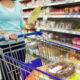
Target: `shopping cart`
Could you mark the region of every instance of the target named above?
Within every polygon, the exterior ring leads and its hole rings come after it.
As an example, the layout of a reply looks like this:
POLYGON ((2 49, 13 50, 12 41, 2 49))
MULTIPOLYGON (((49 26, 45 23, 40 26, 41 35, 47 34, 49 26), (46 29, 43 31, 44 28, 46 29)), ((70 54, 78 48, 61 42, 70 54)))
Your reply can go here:
MULTIPOLYGON (((76 73, 77 72, 75 71, 80 69, 75 67, 79 66, 77 64, 79 63, 80 59, 80 49, 69 44, 62 43, 58 41, 53 41, 49 40, 48 36, 47 35, 43 33, 43 35, 41 36, 37 36, 34 38, 31 37, 30 39, 30 36, 28 40, 31 42, 28 44, 29 48, 29 53, 32 49, 33 53, 34 54, 30 54, 37 57, 41 59, 41 62, 39 66, 41 65, 45 65, 49 64, 50 66, 49 65, 47 69, 50 69, 48 68, 52 66, 50 65, 54 66, 52 65, 56 64, 60 65, 65 64, 62 66, 66 65, 63 70, 59 70, 62 72, 58 73, 59 71, 56 73, 56 77, 57 75, 58 77, 63 79, 64 80, 77 80, 75 79, 70 79, 73 74, 73 77, 76 73), (32 43, 36 42, 38 43, 36 43, 37 47, 34 45, 29 44, 32 42, 32 43), (70 70, 67 69, 71 68, 70 69, 70 70)), ((53 75, 55 74, 53 74, 56 69, 54 70, 55 67, 53 67, 53 71, 49 71, 48 73, 53 75), (49 73, 50 72, 52 73, 49 73)), ((46 70, 45 72, 47 72, 46 70)), ((33 80, 35 80, 34 78, 33 80)))
MULTIPOLYGON (((49 54, 48 57, 46 53, 46 55, 44 54, 40 56, 42 57, 32 60, 31 54, 30 56, 28 53, 31 48, 32 49, 30 45, 26 44, 26 46, 22 47, 21 47, 17 49, 13 48, 16 46, 21 46, 25 44, 26 43, 21 43, 17 45, 15 45, 9 44, 8 48, 10 49, 6 52, 3 50, 7 50, 7 48, 1 49, 0 47, 0 65, 2 77, 5 79, 3 80, 63 80, 59 78, 54 75, 50 74, 47 72, 46 71, 47 67, 48 69, 48 65, 43 65, 42 61, 41 60, 44 55, 44 59, 45 58, 48 58, 49 54), (22 53, 24 52, 27 54, 21 54, 22 51, 22 53), (28 52, 26 52, 27 50, 28 52), (25 61, 26 59, 26 63, 25 61)), ((31 33, 18 35, 18 37, 28 36, 33 35, 37 35, 41 36, 43 34, 40 32, 33 32, 35 33, 31 33)), ((39 44, 41 44, 43 45, 43 42, 39 42, 39 40, 36 41, 38 41, 38 47, 42 46, 40 45, 39 44)), ((1 38, 0 41, 4 41, 5 39, 6 38, 1 38)), ((46 45, 45 43, 44 47, 46 45)), ((46 63, 46 59, 45 60, 46 63)), ((48 46, 48 43, 47 44, 48 46)), ((40 51, 40 48, 39 49, 40 51)))

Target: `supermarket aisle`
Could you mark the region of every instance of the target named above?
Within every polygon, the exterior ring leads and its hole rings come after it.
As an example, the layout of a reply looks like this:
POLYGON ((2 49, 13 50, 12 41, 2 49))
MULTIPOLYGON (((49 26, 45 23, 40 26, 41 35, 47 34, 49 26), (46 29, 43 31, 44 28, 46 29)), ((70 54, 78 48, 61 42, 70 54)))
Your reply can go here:
MULTIPOLYGON (((42 60, 39 62, 37 62, 34 64, 30 66, 30 65, 26 67, 25 64, 20 63, 20 64, 15 61, 13 64, 15 68, 15 69, 19 69, 15 72, 19 72, 19 75, 18 74, 14 74, 14 72, 13 73, 15 77, 16 75, 17 80, 18 80, 18 77, 20 74, 20 80, 32 80, 30 79, 37 80, 54 80, 55 77, 55 80, 80 80, 80 0, 18 0, 22 5, 22 9, 23 13, 22 15, 20 4, 16 5, 18 10, 15 10, 19 13, 18 14, 13 12, 14 18, 10 17, 12 18, 8 19, 9 17, 6 16, 6 20, 5 18, 6 21, 3 21, 4 17, 6 15, 10 16, 12 13, 9 15, 6 10, 5 15, 3 15, 3 17, 2 16, 1 12, 0 15, 2 18, 0 18, 0 25, 3 24, 0 27, 1 28, 0 30, 5 30, 3 31, 8 32, 8 30, 6 29, 11 29, 10 32, 11 33, 19 32, 19 34, 25 33, 29 33, 33 32, 38 31, 42 32, 44 34, 37 36, 38 35, 27 37, 25 37, 26 45, 27 43, 26 50, 27 50, 26 54, 26 58, 22 57, 25 59, 25 63, 32 63, 30 62, 39 58, 42 60), (7 23, 9 23, 9 21, 18 22, 16 25, 16 23, 14 24, 10 23, 11 25, 8 26, 7 23), (2 26, 4 26, 4 24, 10 28, 4 29, 2 26), (39 68, 32 68, 34 67, 33 65, 38 65, 38 67, 39 68), (35 13, 35 10, 34 12, 32 11, 36 8, 37 9, 35 13), (22 33, 20 27, 23 28, 25 28, 24 30, 22 29, 22 33), (34 13, 30 18, 30 16, 32 12, 34 13), (14 63, 19 64, 16 68, 16 65, 14 63), (24 20, 27 24, 26 25, 24 24, 24 20), (11 27, 13 26, 14 26, 12 30, 11 27), (18 15, 21 13, 21 16, 18 15), (43 63, 39 65, 38 64, 40 63, 43 63), (40 4, 41 6, 41 7, 39 6, 40 4), (39 12, 40 14, 40 15, 38 14, 39 12), (16 14, 16 18, 15 16, 16 14), (26 28, 24 27, 26 26, 26 28), (20 71, 18 70, 20 69, 20 71), (18 12, 19 11, 21 12, 18 12), (34 16, 35 15, 37 16, 34 16), (13 20, 10 20, 11 19, 13 20), (29 24, 30 23, 32 24, 29 24), (34 23, 36 24, 33 24, 34 23), (32 26, 33 25, 35 26, 32 26)), ((12 34, 14 35, 8 36, 13 39, 11 40, 16 40, 17 37, 16 34, 12 34), (11 37, 14 36, 13 38, 11 37)), ((14 4, 13 3, 11 3, 7 5, 10 7, 14 4)), ((10 77, 14 79, 12 80, 15 80, 13 76, 10 77)), ((4 37, 6 38, 7 41, 8 39, 8 37, 4 37)), ((19 59, 21 56, 18 55, 19 59)), ((0 80, 1 80, 1 74, 0 76, 0 80)), ((22 40, 23 40, 23 38, 19 39, 22 40)), ((0 7, 2 7, 1 4, 0 7)), ((0 12, 2 11, 4 10, 1 10, 0 12)), ((16 56, 15 54, 14 56, 16 56)))
MULTIPOLYGON (((40 5, 42 6, 42 11, 40 15, 37 20, 35 30, 39 30, 39 31, 43 32, 44 36, 44 40, 43 38, 39 38, 42 39, 38 41, 43 44, 39 44, 39 55, 36 51, 35 56, 41 57, 42 60, 45 64, 42 65, 49 64, 50 66, 50 74, 54 74, 54 70, 56 76, 64 80, 66 80, 63 78, 67 78, 67 80, 77 80, 77 78, 80 79, 80 71, 78 67, 77 69, 75 65, 79 66, 80 56, 80 38, 80 7, 80 0, 40 0, 32 0, 27 1, 23 0, 25 1, 19 1, 22 3, 23 9, 23 13, 24 21, 26 22, 30 15, 32 11, 40 5), (64 66, 64 69, 60 66, 57 65, 61 65, 64 66), (56 72, 56 68, 60 70, 60 72, 57 70, 56 72), (69 70, 70 68, 70 72, 69 70), (46 62, 47 61, 49 62, 46 62), (71 75, 73 76, 70 76, 71 75), (76 77, 77 76, 79 77, 76 77)), ((29 30, 26 32, 30 32, 29 30)), ((37 39, 37 37, 34 38, 37 39)), ((34 78, 33 80, 35 80, 34 78)))

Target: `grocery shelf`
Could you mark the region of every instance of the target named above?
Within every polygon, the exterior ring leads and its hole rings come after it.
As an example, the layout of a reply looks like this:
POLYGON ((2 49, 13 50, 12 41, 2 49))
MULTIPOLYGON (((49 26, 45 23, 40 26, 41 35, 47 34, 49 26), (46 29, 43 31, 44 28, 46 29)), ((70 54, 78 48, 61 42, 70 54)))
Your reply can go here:
MULTIPOLYGON (((45 3, 42 5, 40 6, 44 7, 51 6, 62 5, 75 3, 79 3, 80 1, 80 0, 68 0, 61 2, 57 2, 46 4, 45 3)), ((37 7, 39 6, 31 6, 33 7, 29 6, 31 7, 24 7, 23 10, 26 9, 32 9, 37 7)))
MULTIPOLYGON (((23 18, 28 18, 30 16, 26 15, 28 16, 23 16, 23 18)), ((43 16, 39 16, 38 18, 43 18, 43 16)))
POLYGON ((80 18, 80 15, 49 15, 48 18, 80 18))
POLYGON ((75 51, 80 51, 80 48, 75 47, 72 45, 61 42, 57 41, 46 40, 44 41, 45 40, 40 39, 36 37, 31 39, 35 39, 41 41, 45 43, 45 42, 46 41, 46 43, 53 44, 64 47, 70 49, 77 50, 75 51))
POLYGON ((39 7, 37 6, 34 6, 30 7, 25 7, 21 8, 24 10, 27 9, 31 9, 39 7))
POLYGON ((20 1, 26 1, 24 0, 17 0, 20 1))
POLYGON ((77 32, 73 30, 68 30, 60 29, 48 28, 38 28, 38 27, 35 29, 43 30, 56 32, 65 33, 69 34, 78 35, 80 36, 80 32, 77 32))
POLYGON ((50 43, 62 46, 63 47, 65 47, 71 49, 78 51, 80 51, 80 48, 75 47, 71 45, 60 42, 56 41, 49 41, 50 43))
POLYGON ((30 16, 23 16, 23 18, 28 18, 30 16))
POLYGON ((61 42, 57 41, 48 41, 48 43, 53 44, 64 47, 70 49, 77 50, 75 51, 80 51, 80 48, 75 47, 72 45, 61 42))
MULTIPOLYGON (((47 18, 80 18, 80 15, 45 15, 49 17, 47 18)), ((30 16, 23 16, 23 18, 28 18, 30 16)), ((39 18, 43 18, 45 16, 39 16, 39 18)))

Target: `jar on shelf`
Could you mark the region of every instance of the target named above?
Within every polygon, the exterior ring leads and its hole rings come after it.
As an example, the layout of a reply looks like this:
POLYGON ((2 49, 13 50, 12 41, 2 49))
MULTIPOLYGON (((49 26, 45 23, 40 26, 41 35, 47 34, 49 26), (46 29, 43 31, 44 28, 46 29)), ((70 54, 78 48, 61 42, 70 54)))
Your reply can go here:
POLYGON ((55 9, 51 9, 50 11, 50 15, 55 15, 55 9))
POLYGON ((45 14, 48 15, 50 14, 50 7, 47 7, 45 11, 45 14))
POLYGON ((76 6, 75 8, 74 6, 74 10, 76 15, 80 15, 80 6, 76 6))
POLYGON ((60 35, 56 35, 56 41, 60 41, 60 35))
POLYGON ((56 21, 52 21, 51 24, 51 26, 54 30, 56 26, 56 21))
POLYGON ((65 8, 65 15, 68 15, 69 13, 69 8, 65 8))
POLYGON ((75 15, 74 7, 70 7, 72 8, 69 8, 69 14, 71 15, 75 15))
POLYGON ((77 47, 80 48, 80 39, 78 39, 77 42, 77 47))
POLYGON ((64 23, 62 22, 60 22, 59 29, 64 29, 64 23))
POLYGON ((61 15, 64 15, 65 13, 65 9, 61 9, 61 15))
POLYGON ((66 43, 68 44, 72 44, 72 37, 68 36, 66 38, 66 43))
POLYGON ((72 43, 74 47, 77 47, 77 43, 78 37, 75 37, 72 39, 72 43))

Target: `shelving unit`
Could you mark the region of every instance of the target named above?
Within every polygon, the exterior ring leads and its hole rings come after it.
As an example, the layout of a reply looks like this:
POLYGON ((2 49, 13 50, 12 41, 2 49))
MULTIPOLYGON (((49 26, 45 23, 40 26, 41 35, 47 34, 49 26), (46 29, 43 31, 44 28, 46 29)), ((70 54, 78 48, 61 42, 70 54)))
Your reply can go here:
MULTIPOLYGON (((80 48, 75 47, 72 45, 66 44, 62 42, 56 41, 47 40, 47 43, 52 44, 54 44, 64 47, 75 50, 80 51, 80 48)), ((34 39, 44 42, 44 41, 35 37, 31 39, 34 39)))
MULTIPOLYGON (((57 29, 48 28, 36 27, 36 29, 47 31, 57 32, 58 34, 58 32, 61 33, 65 33, 69 34, 76 35, 80 36, 80 32, 77 32, 73 30, 57 29)), ((79 4, 80 2, 80 0, 67 0, 63 2, 55 2, 47 4, 44 3, 44 4, 40 6, 44 7, 56 6, 65 5, 63 6, 74 4, 79 4)), ((80 19, 80 15, 46 15, 47 17, 51 19, 80 19)), ((24 7, 23 10, 32 9, 36 8, 37 7, 39 6, 32 6, 30 7, 24 7)), ((69 48, 69 46, 73 48, 73 49, 77 49, 77 48, 70 45, 67 45, 69 48)), ((43 18, 45 15, 40 15, 39 18, 43 18)), ((29 17, 28 14, 27 16, 23 16, 24 19, 25 17, 25 19, 29 17)), ((66 46, 66 44, 60 43, 61 44, 65 45, 66 46)), ((54 43, 54 42, 53 41, 53 43, 54 43)), ((59 43, 59 42, 58 41, 58 43, 59 43)), ((78 49, 79 51, 79 48, 78 49)))
POLYGON ((80 48, 74 47, 71 45, 66 44, 61 42, 53 41, 49 41, 50 43, 60 45, 58 46, 62 46, 68 48, 75 50, 80 51, 80 48))
POLYGON ((50 31, 57 32, 70 34, 75 35, 79 35, 80 37, 80 32, 77 32, 73 30, 66 30, 58 29, 46 28, 38 28, 40 27, 36 28, 37 29, 46 31, 50 31))
MULTIPOLYGON (((80 15, 46 15, 48 18, 76 18, 80 19, 80 15)), ((23 16, 23 18, 28 18, 30 16, 23 16)), ((39 18, 43 18, 45 15, 42 16, 39 16, 39 18)))
MULTIPOLYGON (((40 6, 42 6, 42 12, 45 12, 41 14, 38 18, 37 24, 35 28, 38 32, 39 31, 43 32, 43 35, 40 37, 41 36, 29 37, 32 40, 31 43, 34 41, 38 43, 37 46, 38 44, 37 48, 33 48, 34 50, 33 49, 34 54, 32 55, 35 55, 45 60, 46 63, 47 60, 51 62, 61 61, 59 60, 62 59, 62 61, 66 59, 69 60, 74 60, 78 61, 79 60, 80 62, 80 31, 79 33, 80 29, 80 8, 79 9, 80 0, 66 0, 62 2, 57 2, 47 3, 49 4, 44 3, 40 6), (72 8, 73 8, 74 8, 74 11, 73 9, 70 13, 70 9, 72 8), (75 9, 76 8, 77 9, 78 6, 78 10, 76 10, 75 9), (68 8, 67 10, 66 12, 66 8, 68 8), (75 25, 78 23, 79 25, 75 25), (36 51, 39 50, 39 52, 36 51), (55 61, 54 60, 55 57, 55 61), (71 13, 72 12, 72 15, 71 13), (51 15, 52 14, 54 15, 51 15)), ((36 6, 37 5, 33 6, 35 5, 28 7, 23 7, 24 15, 27 15, 22 17, 25 19, 29 18, 29 16, 31 12, 33 9, 38 7, 40 5, 36 6), (25 14, 29 13, 28 14, 28 15, 25 14)), ((63 80, 65 80, 64 78, 63 80)))
MULTIPOLYGON (((47 4, 40 5, 43 7, 54 6, 63 5, 67 5, 76 3, 80 3, 80 1, 78 0, 67 0, 63 2, 55 2, 47 4)), ((39 6, 33 6, 31 7, 24 7, 23 10, 26 9, 32 9, 37 7, 39 6)))
MULTIPOLYGON (((79 4, 80 2, 80 0, 67 0, 63 2, 55 2, 47 4, 44 3, 44 4, 40 6, 44 7, 57 6, 63 5, 66 6, 66 5, 79 4)), ((73 30, 69 30, 57 29, 47 28, 43 28, 37 27, 37 29, 47 31, 57 32, 70 34, 75 35, 76 35, 80 36, 80 32, 77 32, 73 30)), ((47 17, 51 19, 80 19, 80 15, 46 15, 47 17)), ((39 6, 31 6, 29 7, 24 7, 23 10, 32 9, 36 8, 37 7, 39 6)), ((40 15, 39 18, 43 18, 45 15, 40 15)), ((27 16, 23 16, 24 19, 25 17, 25 19, 29 17, 28 14, 27 16)))
POLYGON ((20 2, 27 1, 29 0, 18 0, 20 2))

